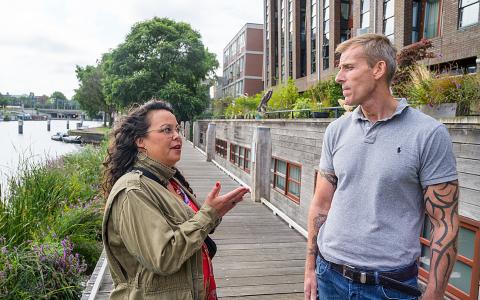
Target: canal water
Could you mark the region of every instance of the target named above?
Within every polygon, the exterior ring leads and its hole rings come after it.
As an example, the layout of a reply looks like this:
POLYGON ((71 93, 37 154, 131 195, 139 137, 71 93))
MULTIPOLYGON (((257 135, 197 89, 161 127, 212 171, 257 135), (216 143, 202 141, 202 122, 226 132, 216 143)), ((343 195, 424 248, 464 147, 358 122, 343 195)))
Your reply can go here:
MULTIPOLYGON (((24 121, 23 130, 23 134, 18 134, 18 121, 0 121, 0 182, 2 195, 4 195, 6 184, 9 178, 13 176, 17 173, 21 163, 28 165, 45 162, 48 159, 53 159, 68 153, 78 151, 82 146, 75 144, 69 144, 62 142, 51 140, 51 136, 58 132, 66 132, 67 120, 51 120, 51 132, 47 131, 47 121, 24 121)), ((102 125, 102 122, 90 121, 84 121, 82 126, 93 127, 102 125)), ((75 129, 77 120, 70 120, 70 129, 75 129)))

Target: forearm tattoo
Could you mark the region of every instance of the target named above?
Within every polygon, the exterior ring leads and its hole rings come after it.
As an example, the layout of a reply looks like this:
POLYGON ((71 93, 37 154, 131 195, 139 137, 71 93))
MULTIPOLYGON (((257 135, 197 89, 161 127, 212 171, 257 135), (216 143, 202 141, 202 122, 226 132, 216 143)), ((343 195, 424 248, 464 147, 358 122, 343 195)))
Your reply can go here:
POLYGON ((428 187, 424 191, 424 195, 426 210, 430 219, 432 227, 432 231, 430 243, 431 249, 431 261, 430 272, 433 272, 434 283, 436 289, 445 290, 449 277, 455 263, 457 250, 458 222, 458 201, 459 195, 458 180, 428 187))
POLYGON ((325 171, 320 171, 319 175, 323 177, 329 182, 336 188, 337 186, 338 179, 336 175, 331 173, 323 172, 325 171))
POLYGON ((310 242, 310 244, 308 248, 308 254, 314 256, 315 258, 318 254, 318 251, 317 238, 320 227, 324 224, 327 218, 327 214, 323 214, 319 213, 314 219, 313 230, 314 234, 310 242))

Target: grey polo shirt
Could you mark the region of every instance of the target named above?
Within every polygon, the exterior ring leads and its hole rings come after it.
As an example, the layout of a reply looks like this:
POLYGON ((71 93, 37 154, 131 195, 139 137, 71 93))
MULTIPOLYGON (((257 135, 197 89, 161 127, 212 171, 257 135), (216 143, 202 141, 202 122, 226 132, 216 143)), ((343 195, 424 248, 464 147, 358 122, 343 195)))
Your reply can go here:
POLYGON ((318 235, 318 244, 320 252, 327 260, 336 263, 381 270, 396 268, 410 264, 419 257, 421 249, 419 239, 425 213, 425 206, 423 198, 423 187, 450 181, 457 179, 456 164, 450 137, 445 126, 434 119, 407 105, 406 99, 401 99, 394 114, 390 117, 379 121, 374 124, 364 117, 359 106, 350 115, 339 118, 327 127, 324 137, 320 165, 320 170, 334 172, 338 179, 338 183, 327 218, 318 235))

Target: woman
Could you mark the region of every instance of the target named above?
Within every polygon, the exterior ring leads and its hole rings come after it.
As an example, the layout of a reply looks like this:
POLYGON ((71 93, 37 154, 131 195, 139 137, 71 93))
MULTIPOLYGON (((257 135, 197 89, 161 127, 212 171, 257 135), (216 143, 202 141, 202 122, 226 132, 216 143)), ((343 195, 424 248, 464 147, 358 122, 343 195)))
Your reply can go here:
POLYGON ((113 132, 113 136, 104 165, 105 169, 103 187, 108 198, 103 223, 103 241, 115 288, 111 295, 111 299, 217 299, 211 261, 205 240, 218 224, 220 220, 249 190, 243 186, 219 197, 220 187, 218 181, 201 206, 196 201, 193 193, 185 179, 175 167, 181 156, 182 141, 179 131, 179 126, 171 108, 166 102, 152 100, 130 112, 113 132))

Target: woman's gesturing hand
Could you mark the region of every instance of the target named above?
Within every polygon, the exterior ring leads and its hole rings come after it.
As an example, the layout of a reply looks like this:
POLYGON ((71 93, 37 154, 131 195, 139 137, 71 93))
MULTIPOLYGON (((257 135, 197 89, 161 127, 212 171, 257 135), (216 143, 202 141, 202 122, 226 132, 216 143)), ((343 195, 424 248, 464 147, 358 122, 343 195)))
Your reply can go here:
POLYGON ((216 209, 216 210, 220 217, 222 217, 230 210, 235 206, 235 204, 243 200, 243 196, 247 193, 251 191, 246 187, 239 187, 223 195, 219 195, 221 187, 220 183, 218 181, 214 187, 208 195, 204 203, 216 209))

